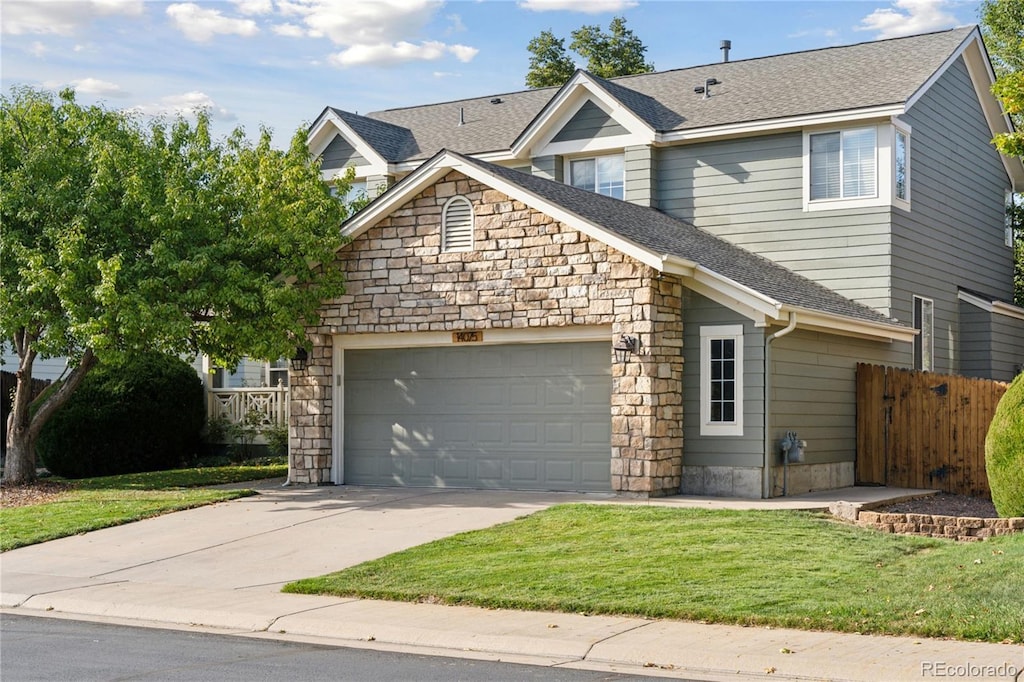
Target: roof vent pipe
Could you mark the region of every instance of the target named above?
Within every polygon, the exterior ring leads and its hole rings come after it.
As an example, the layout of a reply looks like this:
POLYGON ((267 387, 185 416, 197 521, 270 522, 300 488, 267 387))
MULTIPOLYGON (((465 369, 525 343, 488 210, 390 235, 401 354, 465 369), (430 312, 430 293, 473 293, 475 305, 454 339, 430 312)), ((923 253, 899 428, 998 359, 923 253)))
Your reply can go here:
POLYGON ((723 54, 723 63, 729 62, 729 52, 731 48, 731 40, 722 40, 720 43, 720 48, 723 54))
POLYGON ((459 121, 458 125, 461 126, 465 124, 464 107, 460 107, 459 112, 459 121))

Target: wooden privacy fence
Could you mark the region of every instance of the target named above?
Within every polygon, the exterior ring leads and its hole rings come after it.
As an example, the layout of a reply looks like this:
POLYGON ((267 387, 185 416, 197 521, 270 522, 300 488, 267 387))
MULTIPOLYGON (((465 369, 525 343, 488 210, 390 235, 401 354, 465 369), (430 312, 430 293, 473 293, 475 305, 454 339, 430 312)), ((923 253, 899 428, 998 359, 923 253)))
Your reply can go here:
POLYGON ((990 497, 985 465, 984 442, 996 406, 1009 385, 995 381, 862 364, 858 364, 856 378, 857 404, 857 442, 856 479, 858 484, 880 484, 897 487, 932 489, 973 496, 990 497))

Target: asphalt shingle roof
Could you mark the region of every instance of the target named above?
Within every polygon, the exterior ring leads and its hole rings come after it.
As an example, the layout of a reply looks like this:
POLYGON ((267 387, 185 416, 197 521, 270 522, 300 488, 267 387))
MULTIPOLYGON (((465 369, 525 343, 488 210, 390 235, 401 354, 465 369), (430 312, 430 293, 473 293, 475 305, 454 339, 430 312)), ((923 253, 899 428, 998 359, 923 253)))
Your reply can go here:
MULTIPOLYGON (((907 101, 941 66, 972 32, 973 26, 946 31, 852 45, 609 79, 592 78, 659 133, 901 103, 907 101), (710 77, 720 81, 706 100, 692 90, 710 77)), ((472 154, 506 150, 559 90, 552 87, 435 104, 380 111, 361 116, 334 109, 390 162, 425 160, 442 148, 472 154)))
POLYGON ((900 324, 870 308, 846 298, 830 289, 765 258, 724 240, 690 224, 654 209, 637 205, 462 155, 453 153, 462 160, 548 201, 558 205, 588 221, 660 256, 666 254, 695 262, 717 273, 785 304, 875 323, 894 325, 900 324))

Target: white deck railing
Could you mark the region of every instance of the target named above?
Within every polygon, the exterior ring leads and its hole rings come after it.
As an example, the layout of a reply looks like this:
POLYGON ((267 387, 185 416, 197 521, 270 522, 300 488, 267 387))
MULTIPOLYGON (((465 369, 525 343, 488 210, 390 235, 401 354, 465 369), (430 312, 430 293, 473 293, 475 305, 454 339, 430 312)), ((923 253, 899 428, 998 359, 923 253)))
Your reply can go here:
POLYGON ((231 424, 242 423, 251 412, 261 416, 261 424, 287 424, 289 412, 289 388, 284 386, 276 387, 244 388, 225 388, 209 389, 207 404, 209 418, 225 417, 231 424))

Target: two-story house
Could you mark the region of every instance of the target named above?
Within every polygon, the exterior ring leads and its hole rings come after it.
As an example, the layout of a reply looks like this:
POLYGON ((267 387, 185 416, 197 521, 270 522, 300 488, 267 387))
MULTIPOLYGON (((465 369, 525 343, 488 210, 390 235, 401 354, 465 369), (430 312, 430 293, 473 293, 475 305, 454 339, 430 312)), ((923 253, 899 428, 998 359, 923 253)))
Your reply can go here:
POLYGON ((780 495, 781 439, 790 431, 806 442, 802 462, 789 466, 789 492, 853 485, 855 449, 855 364, 865 362, 1009 380, 1024 363, 1024 309, 1012 305, 1012 247, 1004 216, 1008 195, 1024 186, 1022 161, 999 156, 989 140, 1012 126, 989 91, 994 74, 976 27, 924 35, 604 80, 581 70, 564 86, 358 115, 327 107, 310 128, 310 144, 328 178, 352 166, 362 187, 388 189, 342 227, 347 241, 336 253, 348 276, 348 293, 322 307, 322 324, 308 330, 313 349, 307 368, 292 375, 292 482, 607 491, 655 496, 681 492, 758 497, 780 495))

